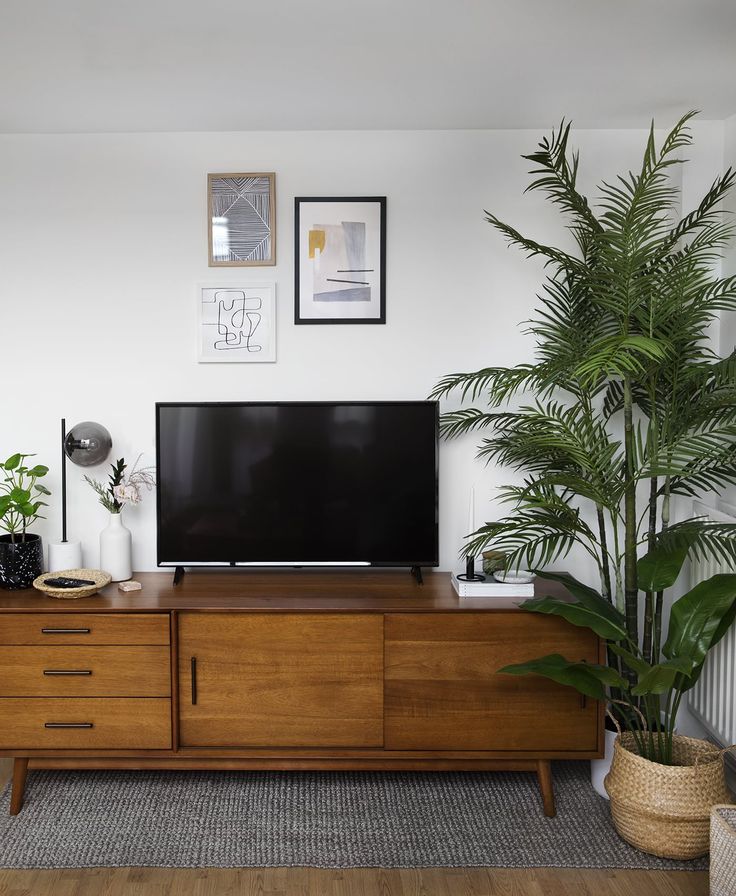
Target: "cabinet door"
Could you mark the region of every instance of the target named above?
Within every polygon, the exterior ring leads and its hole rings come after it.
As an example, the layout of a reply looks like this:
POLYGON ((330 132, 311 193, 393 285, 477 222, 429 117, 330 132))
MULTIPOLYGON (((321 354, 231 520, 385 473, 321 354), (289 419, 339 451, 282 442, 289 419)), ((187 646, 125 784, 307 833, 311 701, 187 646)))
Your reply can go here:
POLYGON ((450 615, 396 614, 386 616, 385 749, 516 751, 594 751, 598 749, 599 709, 596 701, 584 699, 574 690, 537 676, 520 677, 496 673, 505 664, 522 662, 549 653, 559 653, 570 659, 598 662, 599 639, 587 630, 571 626, 562 620, 516 611, 502 613, 450 615))
POLYGON ((181 613, 179 622, 180 741, 183 747, 262 747, 377 747, 383 744, 383 617, 375 615, 331 614, 253 614, 227 613, 181 613))

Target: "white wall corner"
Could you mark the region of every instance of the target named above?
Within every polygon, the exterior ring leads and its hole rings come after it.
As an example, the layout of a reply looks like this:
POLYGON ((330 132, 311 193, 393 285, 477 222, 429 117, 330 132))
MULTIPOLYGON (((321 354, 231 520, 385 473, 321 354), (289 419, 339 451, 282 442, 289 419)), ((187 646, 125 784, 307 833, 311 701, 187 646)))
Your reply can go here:
MULTIPOLYGON (((722 315, 720 331, 720 354, 724 357, 730 354, 736 345, 736 312, 726 312, 722 315)), ((724 151, 723 170, 731 167, 736 169, 736 114, 725 120, 724 124, 724 137, 723 141, 724 151)), ((723 272, 724 276, 736 275, 736 238, 726 251, 723 261, 723 272)), ((736 224, 736 189, 728 197, 725 208, 726 214, 732 219, 732 223, 736 224)))

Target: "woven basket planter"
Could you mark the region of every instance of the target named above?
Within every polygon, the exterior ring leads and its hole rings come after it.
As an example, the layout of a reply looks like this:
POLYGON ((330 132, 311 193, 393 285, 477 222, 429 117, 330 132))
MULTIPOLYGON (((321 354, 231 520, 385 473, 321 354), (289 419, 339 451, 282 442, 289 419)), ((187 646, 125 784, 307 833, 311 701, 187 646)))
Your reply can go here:
POLYGON ((609 797, 614 826, 621 837, 640 850, 662 857, 685 860, 705 855, 709 852, 711 807, 715 804, 729 803, 731 799, 725 781, 723 758, 718 748, 706 741, 678 735, 673 736, 673 765, 665 765, 648 760, 638 755, 633 734, 625 732, 616 739, 611 769, 604 782, 609 797))
POLYGON ((736 891, 736 806, 713 806, 710 816, 710 896, 732 896, 736 891))

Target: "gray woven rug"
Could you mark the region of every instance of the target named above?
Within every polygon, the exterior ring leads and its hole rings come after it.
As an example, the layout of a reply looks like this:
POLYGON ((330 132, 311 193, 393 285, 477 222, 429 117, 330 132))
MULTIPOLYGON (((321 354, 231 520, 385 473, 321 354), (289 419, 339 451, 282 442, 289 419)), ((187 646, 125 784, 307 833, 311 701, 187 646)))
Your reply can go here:
POLYGON ((617 836, 611 824, 608 803, 590 787, 588 763, 557 763, 553 769, 559 815, 552 820, 543 816, 535 775, 527 773, 434 773, 82 772, 36 771, 29 774, 25 805, 19 817, 8 817, 9 789, 0 796, 0 866, 8 868, 122 867, 137 866, 194 867, 313 866, 330 868, 460 866, 682 869, 700 870, 708 866, 704 860, 686 863, 660 860, 632 849, 617 836))

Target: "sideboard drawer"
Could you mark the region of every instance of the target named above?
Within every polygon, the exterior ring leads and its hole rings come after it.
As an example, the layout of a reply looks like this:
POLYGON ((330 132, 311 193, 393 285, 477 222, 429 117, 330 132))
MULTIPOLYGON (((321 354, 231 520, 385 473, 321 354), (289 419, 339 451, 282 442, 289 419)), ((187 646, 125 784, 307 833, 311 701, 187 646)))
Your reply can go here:
POLYGON ((171 728, 171 703, 170 699, 78 698, 2 698, 0 702, 0 749, 170 749, 172 745, 171 728))
POLYGON ((42 646, 0 646, 0 697, 171 697, 170 650, 165 646, 42 646))
POLYGON ((112 645, 168 645, 170 638, 169 616, 165 614, 104 614, 59 612, 53 613, 0 615, 0 645, 52 645, 67 644, 112 645))

